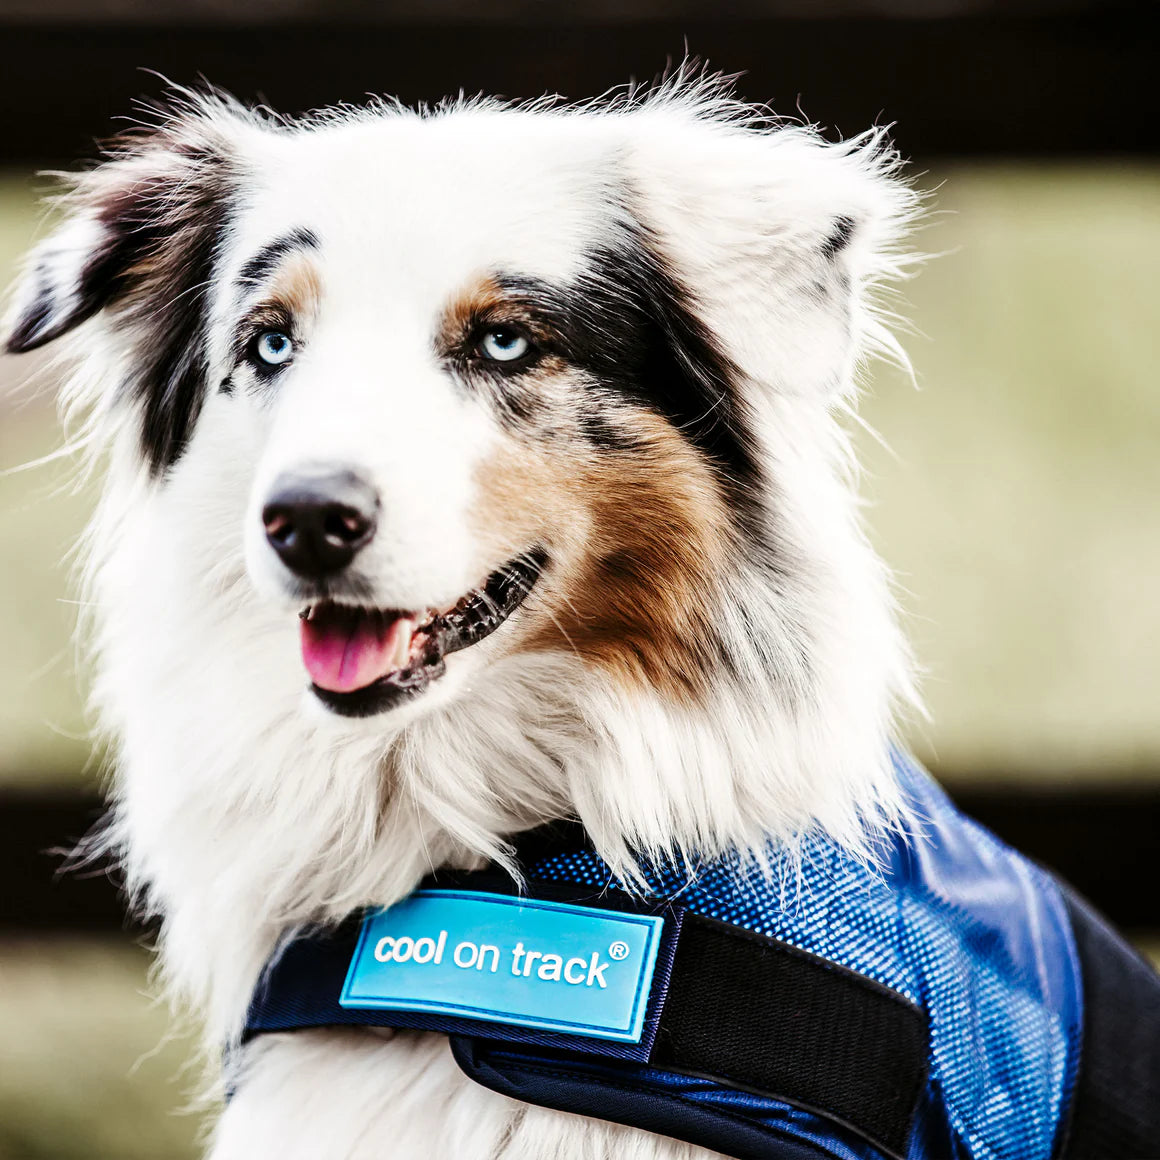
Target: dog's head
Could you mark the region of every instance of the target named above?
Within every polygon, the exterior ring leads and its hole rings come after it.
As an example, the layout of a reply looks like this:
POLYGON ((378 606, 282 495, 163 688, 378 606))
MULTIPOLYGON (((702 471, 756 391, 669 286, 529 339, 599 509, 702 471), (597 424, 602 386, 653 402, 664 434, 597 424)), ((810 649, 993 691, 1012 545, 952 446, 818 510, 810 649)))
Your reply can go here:
MULTIPOLYGON (((125 140, 67 196, 65 223, 36 250, 18 294, 8 348, 24 352, 76 331, 88 401, 114 421, 122 502, 97 543, 142 682, 165 682, 182 665, 198 698, 220 690, 217 712, 202 705, 196 717, 213 722, 230 702, 272 706, 255 737, 293 726, 384 738, 442 712, 483 736, 486 699, 514 680, 536 714, 563 714, 627 752, 663 717, 663 731, 629 761, 654 767, 644 781, 624 779, 618 808, 566 771, 568 808, 630 813, 637 795, 651 803, 630 829, 654 845, 676 828, 678 813, 717 838, 714 810, 767 822, 764 797, 778 798, 796 826, 817 814, 789 767, 831 762, 827 730, 857 735, 837 765, 880 760, 890 697, 905 682, 881 581, 855 526, 833 413, 850 398, 856 362, 885 337, 866 305, 871 285, 894 271, 892 246, 913 202, 878 134, 832 146, 807 129, 769 124, 694 85, 642 100, 582 109, 464 104, 421 116, 386 105, 284 123, 216 98, 189 98, 156 128, 125 140), (724 769, 768 762, 764 789, 724 769), (697 724, 728 739, 725 754, 708 755, 697 724)), ((563 769, 572 751, 562 744, 548 764, 563 769)))

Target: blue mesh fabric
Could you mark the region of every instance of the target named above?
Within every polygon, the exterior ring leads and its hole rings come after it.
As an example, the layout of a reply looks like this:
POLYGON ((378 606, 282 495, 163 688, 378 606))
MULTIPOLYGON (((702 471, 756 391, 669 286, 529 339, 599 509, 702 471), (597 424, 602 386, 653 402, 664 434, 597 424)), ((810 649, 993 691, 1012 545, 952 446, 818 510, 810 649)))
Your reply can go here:
MULTIPOLYGON (((930 1018, 930 1078, 911 1146, 910 1160, 950 1156, 982 1160, 1050 1160, 1073 1084, 1078 1056, 1081 1008, 1079 967, 1063 900, 1050 877, 961 813, 913 761, 897 754, 895 766, 920 822, 914 829, 883 843, 877 868, 865 866, 820 836, 806 841, 800 874, 771 878, 729 862, 657 868, 650 872, 650 890, 657 898, 671 898, 690 910, 773 937, 870 977, 920 1005, 930 1018)), ((604 862, 587 850, 555 854, 527 868, 532 879, 617 889, 604 862)))

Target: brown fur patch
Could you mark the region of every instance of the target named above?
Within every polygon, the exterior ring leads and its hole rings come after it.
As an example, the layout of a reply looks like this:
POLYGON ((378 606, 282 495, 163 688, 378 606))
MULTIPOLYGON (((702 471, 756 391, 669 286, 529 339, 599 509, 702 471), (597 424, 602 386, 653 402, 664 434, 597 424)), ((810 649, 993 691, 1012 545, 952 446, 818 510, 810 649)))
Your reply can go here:
POLYGON ((290 255, 281 265, 271 283, 271 297, 273 301, 288 311, 293 318, 307 324, 316 318, 322 299, 322 286, 317 264, 309 253, 297 252, 290 255))
POLYGON ((282 262, 272 276, 261 300, 249 309, 239 324, 239 337, 261 327, 284 327, 294 323, 296 329, 309 325, 316 319, 322 300, 321 278, 316 264, 309 254, 298 252, 290 255, 282 262))
POLYGON ((557 396, 567 368, 563 360, 551 350, 553 336, 525 300, 507 291, 493 279, 485 276, 466 286, 448 303, 441 316, 434 346, 439 356, 456 364, 456 373, 471 383, 473 389, 487 394, 504 424, 546 440, 557 433, 555 424, 568 410, 557 396), (473 348, 482 331, 492 328, 516 327, 540 347, 533 365, 511 375, 477 357, 473 348))
POLYGON ((441 315, 436 337, 436 349, 444 358, 462 353, 474 333, 491 326, 515 325, 527 332, 533 340, 543 343, 552 338, 543 321, 525 298, 504 288, 492 277, 484 275, 464 287, 446 305, 441 315))
POLYGON ((271 277, 264 297, 250 308, 235 324, 233 342, 235 359, 241 360, 250 341, 257 332, 266 329, 289 331, 296 342, 301 342, 304 334, 317 319, 322 299, 322 281, 317 265, 309 252, 293 252, 282 261, 271 277))
POLYGON ((505 307, 506 299, 501 287, 490 277, 484 276, 465 287, 445 306, 441 316, 436 339, 436 346, 441 355, 447 355, 458 349, 467 339, 480 320, 492 317, 505 307))
POLYGON ((515 646, 523 650, 569 650, 612 674, 626 686, 652 688, 677 701, 696 701, 706 686, 707 668, 717 660, 711 610, 722 560, 727 558, 731 524, 718 484, 705 460, 664 420, 646 411, 633 411, 621 421, 636 446, 624 451, 584 451, 577 444, 533 446, 509 440, 480 474, 481 507, 477 521, 491 565, 537 543, 545 546, 553 562, 529 608, 527 627, 515 646))

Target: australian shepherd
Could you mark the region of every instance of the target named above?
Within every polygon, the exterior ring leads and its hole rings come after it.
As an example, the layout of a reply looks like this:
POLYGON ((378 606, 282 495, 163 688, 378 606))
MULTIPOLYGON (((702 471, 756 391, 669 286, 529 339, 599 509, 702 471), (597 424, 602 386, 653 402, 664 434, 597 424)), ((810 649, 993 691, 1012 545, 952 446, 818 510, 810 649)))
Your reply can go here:
MULTIPOLYGON (((64 392, 106 481, 86 542, 97 709, 116 751, 110 831, 139 905, 161 920, 160 955, 167 986, 202 1017, 214 1049, 236 1044, 259 973, 289 933, 403 899, 432 868, 511 863, 511 838, 550 819, 577 819, 612 872, 630 885, 649 859, 755 854, 821 832, 856 856, 905 812, 889 753, 897 711, 915 698, 886 573, 861 529, 847 419, 867 357, 900 354, 874 305, 877 291, 905 269, 900 240, 918 205, 881 130, 839 143, 736 102, 714 84, 687 80, 581 106, 462 99, 419 113, 386 101, 289 120, 216 95, 180 94, 156 123, 121 138, 64 196, 62 225, 35 250, 12 308, 9 349, 27 351, 67 334, 72 366, 64 392)), ((669 1158, 711 1154, 660 1135, 519 1103, 465 1079, 441 1035, 342 1029, 265 1036, 230 1053, 229 1098, 210 1145, 215 1160, 268 1157, 669 1158)))

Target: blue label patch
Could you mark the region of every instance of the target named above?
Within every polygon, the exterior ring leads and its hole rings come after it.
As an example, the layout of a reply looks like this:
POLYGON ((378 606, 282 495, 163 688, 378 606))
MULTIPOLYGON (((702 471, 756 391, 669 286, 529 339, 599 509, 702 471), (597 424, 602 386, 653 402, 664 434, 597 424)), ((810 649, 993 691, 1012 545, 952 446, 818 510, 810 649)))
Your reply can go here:
POLYGON ((339 1001, 344 1008, 372 1008, 433 1013, 629 1043, 640 1043, 663 926, 662 918, 489 893, 423 889, 398 904, 365 918, 339 1001))

